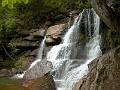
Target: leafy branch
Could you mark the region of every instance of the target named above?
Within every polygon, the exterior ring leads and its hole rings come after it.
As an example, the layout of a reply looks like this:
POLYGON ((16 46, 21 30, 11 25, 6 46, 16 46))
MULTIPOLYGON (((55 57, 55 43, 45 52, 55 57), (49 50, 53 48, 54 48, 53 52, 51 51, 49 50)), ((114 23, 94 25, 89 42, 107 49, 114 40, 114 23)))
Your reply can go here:
POLYGON ((14 4, 19 3, 25 3, 26 4, 30 1, 28 0, 2 0, 2 5, 3 7, 8 6, 8 8, 12 9, 14 5, 14 4))

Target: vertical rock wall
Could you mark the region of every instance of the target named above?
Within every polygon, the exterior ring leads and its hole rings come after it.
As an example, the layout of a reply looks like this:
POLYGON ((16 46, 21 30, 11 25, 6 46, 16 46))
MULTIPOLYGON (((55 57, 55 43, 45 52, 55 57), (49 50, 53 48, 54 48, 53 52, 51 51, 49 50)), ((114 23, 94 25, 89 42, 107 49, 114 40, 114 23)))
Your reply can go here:
POLYGON ((120 86, 120 76, 119 78, 120 72, 120 46, 112 50, 100 57, 96 59, 89 64, 89 71, 90 71, 87 76, 85 76, 76 84, 74 89, 72 90, 119 90, 120 86))

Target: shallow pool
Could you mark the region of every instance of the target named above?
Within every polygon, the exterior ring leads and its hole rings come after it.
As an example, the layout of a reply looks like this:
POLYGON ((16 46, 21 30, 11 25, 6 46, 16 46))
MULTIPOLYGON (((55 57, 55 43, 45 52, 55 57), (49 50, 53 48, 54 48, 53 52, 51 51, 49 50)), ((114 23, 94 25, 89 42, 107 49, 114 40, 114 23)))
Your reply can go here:
POLYGON ((22 86, 22 80, 18 79, 6 78, 0 78, 0 90, 30 90, 22 86))

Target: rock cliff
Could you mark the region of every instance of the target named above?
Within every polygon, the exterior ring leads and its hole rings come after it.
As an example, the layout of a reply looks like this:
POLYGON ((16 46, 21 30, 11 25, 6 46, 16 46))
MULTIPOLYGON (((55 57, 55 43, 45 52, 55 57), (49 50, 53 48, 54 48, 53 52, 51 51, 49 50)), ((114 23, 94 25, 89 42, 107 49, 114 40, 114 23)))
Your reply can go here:
POLYGON ((108 27, 112 28, 113 30, 120 31, 120 24, 119 26, 120 22, 120 17, 119 19, 120 15, 120 1, 118 0, 90 0, 90 1, 92 5, 92 6, 100 17, 105 23, 108 27))
POLYGON ((89 68, 89 73, 80 80, 75 86, 74 90, 119 90, 120 86, 120 76, 119 78, 120 72, 120 46, 112 50, 100 57, 91 62, 88 66, 89 68))

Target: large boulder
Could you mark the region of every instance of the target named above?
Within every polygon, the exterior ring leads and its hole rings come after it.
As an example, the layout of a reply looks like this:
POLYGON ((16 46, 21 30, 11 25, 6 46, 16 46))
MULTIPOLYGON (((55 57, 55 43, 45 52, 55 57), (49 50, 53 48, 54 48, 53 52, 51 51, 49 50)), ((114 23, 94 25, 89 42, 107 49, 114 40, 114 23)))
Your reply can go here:
POLYGON ((26 80, 23 84, 23 86, 29 89, 30 90, 56 90, 55 83, 52 76, 48 74, 43 75, 45 76, 32 80, 26 80))
POLYGON ((55 83, 51 74, 50 76, 50 73, 49 73, 52 67, 52 63, 48 61, 43 60, 45 61, 37 60, 34 62, 33 62, 29 68, 25 73, 23 79, 24 81, 23 86, 28 88, 30 90, 56 90, 55 83))
POLYGON ((31 65, 27 71, 25 73, 23 78, 26 80, 36 79, 41 77, 50 72, 52 67, 52 63, 48 61, 43 60, 45 61, 43 61, 39 59, 37 60, 35 60, 31 65))
POLYGON ((88 66, 89 67, 89 71, 88 75, 84 76, 75 86, 74 90, 119 90, 120 86, 120 46, 112 50, 100 57, 91 62, 88 66))
POLYGON ((48 46, 55 45, 59 44, 61 41, 61 37, 60 36, 62 35, 65 28, 65 24, 58 24, 60 25, 55 25, 48 28, 46 36, 47 38, 46 39, 46 43, 48 46))
POLYGON ((45 29, 41 29, 43 28, 39 29, 32 29, 30 33, 29 31, 29 35, 25 37, 24 36, 24 40, 29 41, 38 41, 40 39, 44 38, 45 33, 45 29))
POLYGON ((63 30, 64 30, 65 24, 58 24, 60 25, 55 25, 48 28, 47 32, 47 36, 51 36, 51 37, 55 38, 59 35, 60 35, 63 30))
POLYGON ((38 30, 37 31, 30 34, 31 35, 35 36, 33 37, 39 37, 37 38, 44 37, 45 33, 45 29, 40 29, 38 30))

